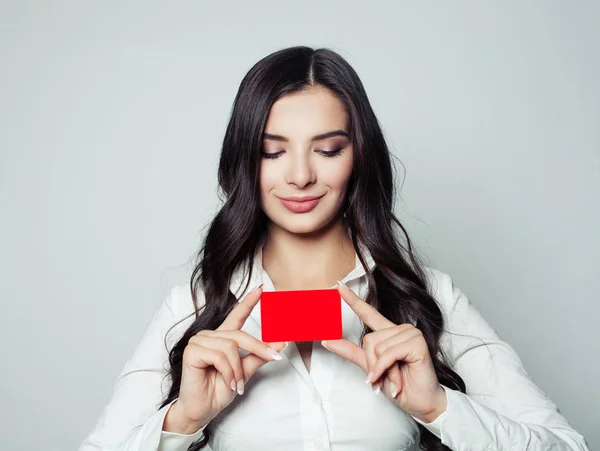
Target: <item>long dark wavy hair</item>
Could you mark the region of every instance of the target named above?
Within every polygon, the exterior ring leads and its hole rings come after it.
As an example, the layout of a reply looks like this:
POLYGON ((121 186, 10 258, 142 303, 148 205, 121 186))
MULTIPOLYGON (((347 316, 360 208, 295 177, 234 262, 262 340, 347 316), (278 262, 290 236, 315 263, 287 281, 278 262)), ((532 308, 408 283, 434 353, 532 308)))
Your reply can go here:
MULTIPOLYGON (((350 65, 337 53, 331 50, 297 46, 274 52, 256 63, 244 77, 237 93, 223 142, 218 172, 219 187, 224 195, 223 204, 209 226, 190 281, 196 318, 169 353, 171 388, 161 408, 178 397, 181 383, 183 352, 190 338, 202 330, 216 330, 238 301, 229 289, 232 274, 239 265, 244 265, 250 280, 253 260, 268 226, 268 219, 260 207, 259 172, 264 130, 270 108, 280 97, 314 86, 321 86, 330 90, 345 105, 354 153, 354 164, 346 199, 343 207, 352 241, 361 263, 368 268, 358 243, 365 244, 375 263, 373 270, 368 272, 368 293, 365 300, 395 324, 411 322, 424 333, 439 381, 447 387, 465 392, 465 384, 461 377, 450 368, 439 344, 444 325, 441 310, 429 291, 424 270, 405 229, 393 213, 395 190, 391 156, 381 129, 359 77, 350 65), (204 295, 204 305, 199 309, 198 297, 204 295)), ((449 450, 431 432, 419 424, 421 448, 428 451, 449 450)), ((210 433, 206 429, 203 439, 190 445, 187 451, 198 451, 208 443, 210 433)), ((372 330, 366 325, 360 340, 372 330)))

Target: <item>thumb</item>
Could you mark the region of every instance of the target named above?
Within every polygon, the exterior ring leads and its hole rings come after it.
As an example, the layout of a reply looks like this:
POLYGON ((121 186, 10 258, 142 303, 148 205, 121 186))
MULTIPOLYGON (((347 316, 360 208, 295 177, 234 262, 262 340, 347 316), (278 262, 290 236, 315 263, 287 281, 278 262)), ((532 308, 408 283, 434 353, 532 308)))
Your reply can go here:
MULTIPOLYGON (((256 373, 260 367, 269 362, 269 360, 265 360, 257 355, 250 353, 241 359, 242 366, 246 382, 250 377, 256 373)), ((274 343, 269 343, 269 347, 279 352, 286 348, 288 346, 288 342, 272 342, 274 343)))
POLYGON ((353 342, 343 339, 338 340, 325 340, 320 343, 328 350, 353 363, 362 369, 367 373, 367 360, 363 348, 362 348, 353 342))

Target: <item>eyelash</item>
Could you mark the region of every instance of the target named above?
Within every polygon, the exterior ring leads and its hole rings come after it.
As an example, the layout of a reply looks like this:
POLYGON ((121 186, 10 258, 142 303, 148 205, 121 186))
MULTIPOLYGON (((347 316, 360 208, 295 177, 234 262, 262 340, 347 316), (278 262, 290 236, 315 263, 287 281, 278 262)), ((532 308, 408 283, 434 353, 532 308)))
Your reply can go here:
MULTIPOLYGON (((336 157, 341 155, 342 148, 336 149, 331 151, 327 151, 319 150, 317 151, 323 156, 327 158, 331 158, 336 157)), ((279 157, 282 153, 284 151, 279 151, 281 152, 272 153, 262 152, 262 154, 263 158, 270 159, 275 159, 279 157)))

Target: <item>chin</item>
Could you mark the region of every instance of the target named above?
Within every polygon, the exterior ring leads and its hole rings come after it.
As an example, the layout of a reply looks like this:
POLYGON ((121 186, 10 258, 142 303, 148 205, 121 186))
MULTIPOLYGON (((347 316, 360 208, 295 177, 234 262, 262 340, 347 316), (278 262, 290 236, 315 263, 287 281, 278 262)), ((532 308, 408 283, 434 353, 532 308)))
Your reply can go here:
POLYGON ((284 217, 272 218, 271 221, 281 228, 290 233, 299 234, 308 234, 317 232, 327 227, 335 217, 324 217, 321 215, 312 215, 308 214, 290 214, 289 217, 284 217))
POLYGON ((309 224, 292 224, 282 227, 287 231, 291 233, 298 234, 310 234, 316 232, 322 228, 322 226, 317 226, 309 224))

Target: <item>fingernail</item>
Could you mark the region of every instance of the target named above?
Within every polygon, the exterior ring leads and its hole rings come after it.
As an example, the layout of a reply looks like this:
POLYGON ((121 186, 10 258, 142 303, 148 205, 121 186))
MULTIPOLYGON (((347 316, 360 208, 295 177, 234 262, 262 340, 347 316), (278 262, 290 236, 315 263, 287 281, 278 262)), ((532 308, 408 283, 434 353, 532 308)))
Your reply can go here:
POLYGON ((338 285, 343 286, 345 287, 346 285, 342 282, 338 280, 337 281, 338 285))
POLYGON ((236 393, 236 384, 235 379, 232 379, 230 386, 230 387, 234 393, 235 391, 236 393))
POLYGON ((282 360, 283 358, 278 352, 271 348, 268 348, 267 351, 271 357, 275 360, 282 360))
POLYGON ((321 343, 324 348, 329 350, 329 348, 328 348, 326 343, 328 343, 324 340, 322 341, 321 342, 321 343))
POLYGON ((253 289, 252 291, 255 292, 263 286, 263 283, 260 284, 253 289))
POLYGON ((395 398, 398 393, 398 389, 397 386, 393 382, 389 382, 390 390, 391 390, 391 394, 392 398, 395 398))
POLYGON ((237 391, 239 395, 242 395, 244 392, 244 382, 245 381, 241 380, 237 382, 237 391))
POLYGON ((381 388, 379 384, 376 389, 374 391, 375 395, 379 395, 380 391, 381 393, 381 388))
POLYGON ((371 378, 372 378, 374 374, 373 372, 369 372, 365 381, 365 384, 367 384, 371 382, 371 378))

